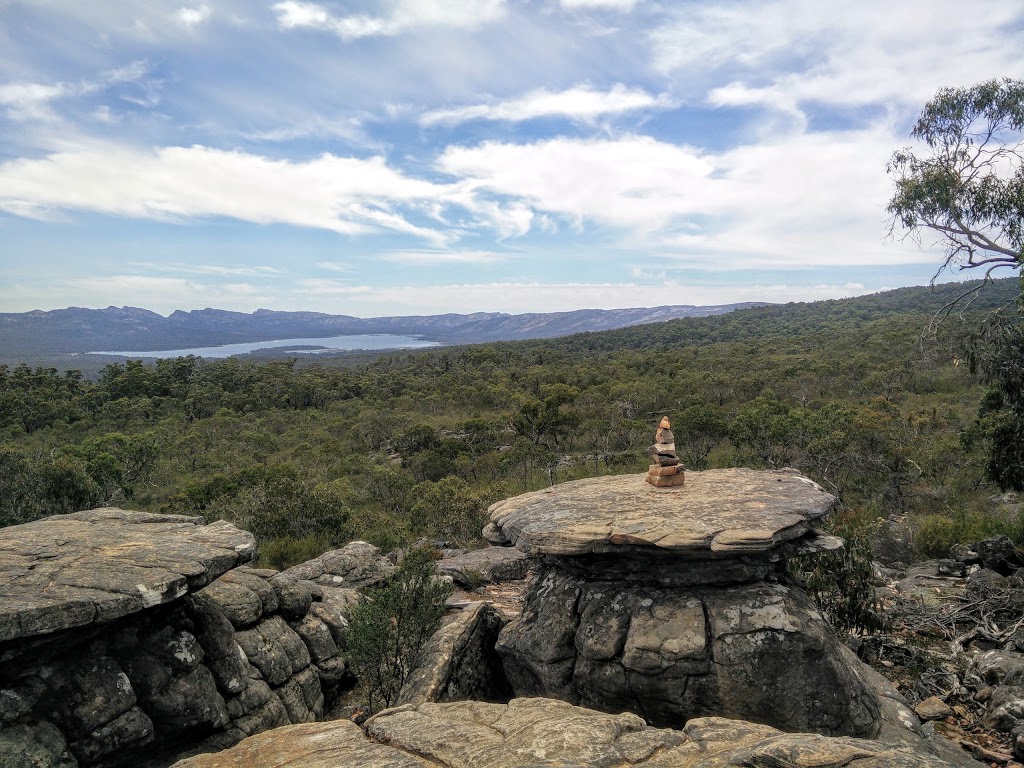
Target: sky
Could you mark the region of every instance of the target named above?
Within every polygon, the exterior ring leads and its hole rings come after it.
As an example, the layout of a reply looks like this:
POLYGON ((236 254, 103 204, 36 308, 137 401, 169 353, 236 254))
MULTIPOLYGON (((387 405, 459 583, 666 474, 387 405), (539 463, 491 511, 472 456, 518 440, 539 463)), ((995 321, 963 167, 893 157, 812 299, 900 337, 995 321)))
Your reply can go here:
POLYGON ((249 312, 262 308, 371 316, 487 311, 511 312, 835 298, 930 282, 942 258, 939 246, 889 234, 887 160, 904 145, 921 106, 942 86, 966 86, 994 77, 1024 77, 1024 3, 1005 0, 759 0, 755 2, 659 2, 655 0, 203 0, 199 2, 152 0, 0 0, 0 312, 134 305, 162 313, 210 307, 249 312))

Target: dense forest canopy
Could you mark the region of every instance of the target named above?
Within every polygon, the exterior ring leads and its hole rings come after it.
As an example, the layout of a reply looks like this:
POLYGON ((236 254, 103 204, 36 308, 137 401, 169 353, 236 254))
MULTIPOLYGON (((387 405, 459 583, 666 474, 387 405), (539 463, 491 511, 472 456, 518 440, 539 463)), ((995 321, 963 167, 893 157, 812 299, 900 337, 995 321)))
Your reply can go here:
POLYGON ((560 338, 386 354, 355 367, 319 358, 283 361, 163 359, 150 366, 134 360, 106 366, 95 381, 68 370, 0 366, 0 523, 7 525, 103 504, 229 519, 260 536, 265 563, 284 564, 358 536, 388 548, 422 537, 471 545, 478 537, 487 503, 513 493, 590 475, 642 471, 657 415, 670 414, 681 456, 691 469, 721 466, 798 467, 842 498, 845 520, 864 526, 891 521, 877 545, 899 559, 940 549, 957 537, 1000 530, 1016 534, 1018 523, 989 498, 999 490, 986 479, 987 434, 977 416, 983 388, 962 362, 966 340, 992 311, 1012 303, 1020 287, 1013 279, 990 283, 963 315, 952 314, 933 334, 923 334, 937 311, 966 289, 963 284, 899 290, 855 299, 762 307, 733 313, 560 338))

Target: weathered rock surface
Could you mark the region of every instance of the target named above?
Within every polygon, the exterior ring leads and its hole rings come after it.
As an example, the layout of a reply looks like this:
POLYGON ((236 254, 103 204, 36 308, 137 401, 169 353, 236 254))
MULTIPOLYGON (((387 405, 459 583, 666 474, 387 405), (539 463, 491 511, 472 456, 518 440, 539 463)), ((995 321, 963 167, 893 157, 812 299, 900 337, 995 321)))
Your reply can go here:
POLYGON ((314 559, 288 569, 282 572, 282 576, 311 581, 320 585, 356 589, 360 589, 384 582, 395 572, 395 566, 376 547, 366 542, 354 541, 339 549, 330 551, 314 559))
POLYGON ((502 630, 496 649, 504 657, 506 673, 517 696, 549 696, 605 711, 634 711, 656 725, 668 725, 708 714, 748 719, 789 730, 872 737, 877 732, 880 707, 876 694, 843 653, 842 646, 804 593, 786 586, 761 582, 725 588, 708 586, 667 589, 637 582, 588 580, 552 567, 542 572, 528 594, 523 615, 502 630))
MULTIPOLYGON (((88 597, 102 605, 125 607, 116 600, 152 593, 150 605, 129 602, 133 610, 110 620, 116 611, 95 615, 87 627, 72 620, 50 622, 58 630, 0 640, 0 753, 10 748, 12 756, 0 754, 0 766, 125 765, 159 754, 178 754, 190 748, 223 748, 269 728, 319 719, 347 676, 340 646, 346 625, 341 611, 358 597, 352 590, 318 585, 290 575, 236 565, 252 555, 252 536, 222 523, 203 527, 194 519, 107 510, 62 517, 59 530, 33 524, 5 529, 0 549, 0 563, 30 562, 14 570, 11 581, 20 589, 39 581, 33 571, 51 575, 57 582, 86 584, 90 567, 95 570, 88 597), (68 530, 82 534, 82 539, 68 542, 68 530), (152 557, 153 567, 136 564, 152 557), (55 541, 42 541, 47 530, 55 541)), ((357 547, 368 572, 381 560, 380 552, 364 544, 357 547)))
POLYGON ((495 651, 495 645, 504 621, 492 608, 484 603, 477 603, 449 617, 446 622, 430 639, 419 654, 416 665, 399 694, 397 704, 412 704, 468 700, 503 701, 508 699, 510 692, 500 658, 495 651))
POLYGON ((438 574, 450 576, 456 584, 471 589, 486 584, 524 579, 534 560, 517 548, 492 546, 443 559, 435 563, 438 574))
POLYGON ((784 733, 766 726, 718 718, 691 719, 682 730, 653 729, 633 714, 608 715, 545 699, 516 699, 506 705, 469 702, 396 707, 368 720, 366 733, 349 721, 293 726, 255 736, 220 754, 196 756, 176 763, 174 768, 329 768, 353 764, 366 768, 421 768, 442 765, 452 768, 535 768, 561 766, 565 768, 727 768, 944 768, 949 765, 938 758, 908 749, 865 740, 784 733))
POLYGON ((745 469, 724 469, 688 473, 685 486, 664 490, 647 485, 643 475, 612 476, 575 481, 498 502, 489 508, 490 522, 484 533, 493 544, 512 545, 530 554, 573 555, 592 553, 667 550, 679 557, 703 558, 769 551, 783 542, 803 537, 834 506, 835 498, 794 470, 760 471, 745 469))
POLYGON ((143 513, 106 508, 49 518, 5 529, 0 541, 0 641, 35 636, 119 618, 179 598, 206 585, 230 569, 253 558, 256 550, 253 536, 223 521, 203 526, 201 518, 143 513))

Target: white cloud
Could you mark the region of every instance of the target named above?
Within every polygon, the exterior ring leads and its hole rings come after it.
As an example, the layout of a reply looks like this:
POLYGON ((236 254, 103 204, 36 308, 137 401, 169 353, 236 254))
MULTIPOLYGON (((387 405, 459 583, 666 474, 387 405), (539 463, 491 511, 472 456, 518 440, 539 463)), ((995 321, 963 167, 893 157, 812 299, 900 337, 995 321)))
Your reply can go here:
POLYGON ((110 125, 115 124, 119 122, 119 117, 112 112, 109 106, 105 105, 101 105, 92 112, 92 118, 98 122, 110 125))
MULTIPOLYGON (((344 313, 365 317, 395 314, 398 306, 403 314, 440 314, 453 311, 467 313, 479 311, 517 313, 565 311, 582 308, 620 308, 683 304, 712 305, 750 301, 782 302, 840 298, 864 293, 863 287, 857 284, 812 286, 781 284, 743 286, 729 285, 697 285, 689 281, 668 280, 660 283, 655 290, 651 285, 630 282, 588 283, 502 282, 475 284, 446 284, 426 286, 394 285, 386 287, 353 286, 327 283, 303 288, 324 297, 344 297, 344 313)), ((321 311, 340 311, 335 303, 316 304, 321 311)))
POLYGON ((470 30, 499 19, 505 13, 505 0, 395 0, 390 14, 383 16, 359 15, 335 16, 325 7, 315 3, 286 0, 273 5, 278 17, 278 25, 283 29, 309 28, 331 32, 345 40, 381 36, 393 36, 423 27, 444 27, 470 30))
POLYGON ((229 152, 200 146, 163 148, 147 151, 106 146, 54 154, 39 160, 22 159, 0 164, 0 209, 20 215, 42 217, 55 210, 88 211, 131 217, 163 219, 222 216, 260 224, 279 223, 330 230, 349 235, 385 230, 409 234, 442 246, 451 238, 444 231, 416 225, 407 218, 419 208, 472 200, 456 187, 417 180, 389 167, 382 158, 356 159, 325 154, 306 162, 290 162, 237 151, 229 152))
POLYGON ((190 29, 194 29, 208 20, 212 14, 211 8, 204 4, 197 7, 182 7, 177 10, 175 15, 178 21, 184 26, 190 29))
POLYGON ((837 264, 880 264, 928 262, 933 256, 909 247, 885 242, 886 222, 884 207, 891 191, 883 168, 897 140, 884 124, 860 131, 806 133, 714 153, 634 135, 615 140, 554 139, 530 144, 485 143, 474 147, 450 147, 439 159, 438 168, 459 178, 480 198, 519 199, 538 213, 554 215, 582 230, 588 224, 621 230, 620 247, 651 251, 666 261, 682 260, 711 269, 736 269, 754 266, 786 267, 837 264))
POLYGON ((399 250, 383 254, 380 258, 385 261, 411 265, 469 264, 491 264, 505 260, 507 255, 491 251, 477 250, 399 250))
POLYGON ((672 103, 665 95, 654 97, 643 89, 629 88, 622 84, 617 84, 607 91, 594 90, 589 84, 581 84, 557 93, 543 88, 532 91, 519 98, 493 104, 483 104, 431 111, 422 115, 419 122, 422 126, 443 123, 452 124, 475 120, 491 120, 522 121, 540 117, 554 116, 587 121, 606 115, 613 115, 642 109, 671 107, 672 103))
POLYGON ((606 9, 620 11, 631 11, 637 4, 640 0, 560 0, 561 7, 568 9, 606 9))
POLYGON ((919 106, 941 86, 969 84, 994 76, 1021 72, 1020 47, 1024 42, 1022 6, 995 0, 978 0, 966 14, 959 0, 932 0, 925 9, 918 3, 892 3, 885 0, 843 0, 826 4, 808 0, 773 0, 761 3, 723 2, 711 4, 685 3, 675 8, 674 19, 651 32, 654 66, 660 71, 677 75, 680 83, 709 84, 711 105, 752 105, 792 112, 809 102, 855 107, 872 104, 919 106))
POLYGON ((20 121, 37 120, 49 121, 56 120, 57 116, 50 106, 50 102, 68 94, 70 90, 63 84, 22 83, 14 82, 0 85, 0 107, 5 107, 5 112, 9 118, 20 121))

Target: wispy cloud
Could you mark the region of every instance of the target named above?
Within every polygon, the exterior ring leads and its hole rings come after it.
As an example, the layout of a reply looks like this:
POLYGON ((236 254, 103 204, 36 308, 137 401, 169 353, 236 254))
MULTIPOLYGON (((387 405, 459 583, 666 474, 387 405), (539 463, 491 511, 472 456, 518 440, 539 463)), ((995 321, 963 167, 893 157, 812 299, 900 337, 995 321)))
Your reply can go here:
POLYGON ((517 122, 542 117, 563 117, 576 120, 590 121, 600 117, 619 114, 644 109, 672 107, 672 101, 665 95, 654 96, 639 88, 630 88, 620 83, 605 91, 598 90, 587 84, 581 84, 562 91, 554 92, 543 88, 532 91, 518 98, 492 104, 481 104, 431 111, 422 115, 419 121, 421 125, 453 124, 476 120, 501 120, 517 122))
POLYGON ((469 264, 490 264, 506 260, 508 255, 491 251, 475 250, 398 250, 381 255, 381 260, 411 265, 469 264))
POLYGON ((686 81, 710 85, 709 103, 720 106, 759 106, 794 112, 807 103, 853 106, 907 104, 917 107, 941 86, 973 83, 996 75, 1020 71, 1019 45, 992 45, 994 38, 1021 40, 1024 11, 1020 6, 995 0, 979 0, 966 15, 959 0, 934 0, 923 15, 919 4, 861 0, 824 4, 803 0, 774 0, 755 4, 732 2, 679 5, 672 17, 651 32, 653 63, 657 70, 686 81))
POLYGON ((473 29, 501 18, 505 10, 505 0, 396 0, 389 14, 376 16, 366 14, 337 16, 321 4, 291 0, 274 4, 273 9, 277 14, 279 26, 283 29, 315 29, 333 33, 346 40, 368 37, 383 37, 396 35, 422 27, 446 27, 460 29, 473 29))
POLYGON ((619 11, 631 11, 637 4, 641 0, 560 0, 561 7, 568 9, 605 9, 619 11))
POLYGON ((86 211, 143 218, 164 219, 222 216, 260 224, 281 223, 324 229, 350 235, 386 230, 403 233, 443 245, 450 237, 442 230, 413 224, 408 216, 416 208, 465 198, 465 193, 450 186, 414 179, 388 166, 381 157, 365 159, 338 157, 327 154, 306 162, 289 162, 237 151, 232 152, 202 147, 169 147, 151 151, 105 146, 93 149, 54 154, 40 160, 15 160, 0 165, 0 209, 20 215, 44 215, 53 210, 86 211))
POLYGON ((68 94, 69 88, 63 84, 51 84, 16 82, 0 85, 0 104, 9 118, 21 121, 36 120, 49 121, 56 120, 57 116, 50 105, 55 100, 68 94))

